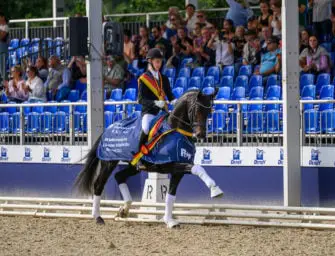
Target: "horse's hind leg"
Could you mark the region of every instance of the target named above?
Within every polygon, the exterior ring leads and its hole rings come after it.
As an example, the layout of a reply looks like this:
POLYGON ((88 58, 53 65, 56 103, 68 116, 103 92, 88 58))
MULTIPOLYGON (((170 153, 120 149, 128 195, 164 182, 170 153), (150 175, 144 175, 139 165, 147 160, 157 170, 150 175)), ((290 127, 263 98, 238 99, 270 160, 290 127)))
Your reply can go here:
POLYGON ((93 216, 96 220, 97 224, 104 224, 104 221, 100 215, 100 205, 101 195, 103 191, 105 185, 108 180, 108 179, 118 163, 118 161, 111 161, 109 162, 105 161, 101 161, 101 166, 99 174, 95 181, 94 186, 93 206, 92 210, 92 214, 93 216))
POLYGON ((132 199, 127 183, 126 185, 126 180, 130 177, 135 175, 139 173, 139 171, 133 166, 129 164, 127 167, 115 174, 115 180, 117 181, 124 203, 124 205, 120 207, 119 212, 117 215, 119 217, 124 218, 128 216, 130 207, 132 203, 132 199))
POLYGON ((211 192, 211 198, 217 198, 223 196, 223 194, 222 190, 218 187, 213 179, 208 175, 206 171, 202 166, 198 165, 194 165, 191 169, 191 173, 194 175, 198 176, 206 185, 210 190, 211 192))
POLYGON ((176 198, 176 192, 179 184, 184 175, 184 173, 175 173, 171 175, 171 176, 168 194, 167 193, 166 198, 165 213, 163 219, 165 223, 166 223, 168 228, 173 228, 179 226, 179 222, 178 222, 174 219, 173 218, 172 214, 173 208, 176 198))

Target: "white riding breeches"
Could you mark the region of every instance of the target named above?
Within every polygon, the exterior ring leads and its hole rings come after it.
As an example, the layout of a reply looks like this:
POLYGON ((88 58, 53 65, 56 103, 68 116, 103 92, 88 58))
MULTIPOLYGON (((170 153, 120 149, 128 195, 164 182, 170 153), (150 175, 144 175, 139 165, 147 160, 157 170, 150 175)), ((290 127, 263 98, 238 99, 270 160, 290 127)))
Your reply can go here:
POLYGON ((144 132, 144 133, 148 135, 150 126, 150 124, 153 118, 155 118, 155 115, 149 114, 145 114, 142 119, 142 129, 144 132))

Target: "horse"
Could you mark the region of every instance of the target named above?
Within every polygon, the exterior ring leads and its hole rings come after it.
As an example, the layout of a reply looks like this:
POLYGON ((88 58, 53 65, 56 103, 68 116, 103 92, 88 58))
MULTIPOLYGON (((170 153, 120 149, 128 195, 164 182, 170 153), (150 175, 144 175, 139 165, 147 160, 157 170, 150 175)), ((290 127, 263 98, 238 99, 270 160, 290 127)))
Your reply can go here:
MULTIPOLYGON (((173 110, 168 116, 167 121, 172 129, 181 129, 189 133, 193 134, 193 138, 187 138, 190 140, 206 138, 207 126, 207 118, 211 111, 215 94, 211 95, 206 95, 197 90, 190 90, 178 99, 173 110)), ((106 224, 100 214, 100 205, 101 195, 108 179, 120 161, 108 161, 100 160, 97 155, 97 151, 102 135, 101 135, 86 156, 86 161, 83 168, 76 178, 75 187, 82 193, 88 194, 93 192, 93 198, 92 215, 97 224, 106 224), (100 162, 100 171, 98 172, 98 166, 100 162)), ((165 213, 163 219, 168 228, 178 227, 179 223, 172 216, 173 205, 175 201, 177 188, 185 173, 186 174, 192 174, 198 176, 206 185, 210 190, 211 197, 215 198, 223 196, 223 192, 216 184, 203 167, 199 165, 178 163, 174 162, 155 165, 141 160, 141 162, 147 172, 154 172, 167 174, 171 175, 169 188, 166 197, 165 213)), ((126 181, 129 177, 138 174, 141 170, 128 162, 128 166, 114 175, 119 187, 124 203, 118 214, 122 218, 128 215, 132 200, 126 181)))

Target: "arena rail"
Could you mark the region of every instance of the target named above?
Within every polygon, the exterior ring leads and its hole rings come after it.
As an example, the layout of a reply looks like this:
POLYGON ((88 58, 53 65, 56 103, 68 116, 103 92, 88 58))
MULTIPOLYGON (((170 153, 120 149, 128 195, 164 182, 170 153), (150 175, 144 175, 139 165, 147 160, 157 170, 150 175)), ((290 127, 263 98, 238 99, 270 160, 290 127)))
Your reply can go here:
MULTIPOLYGON (((175 205, 174 215, 181 223, 188 224, 213 225, 244 225, 248 226, 281 227, 301 228, 324 229, 335 229, 335 208, 305 207, 260 206, 254 205, 207 204, 190 204, 180 203, 175 205)), ((5 216, 30 216, 35 217, 58 218, 91 219, 92 200, 88 199, 42 198, 16 197, 0 197, 0 215, 5 216)), ((164 203, 150 203, 134 202, 131 209, 129 218, 123 218, 117 217, 117 213, 123 202, 111 200, 102 200, 101 205, 102 217, 109 220, 132 222, 163 223, 161 219, 164 213, 164 203), (143 215, 150 216, 154 218, 144 218, 143 215)))

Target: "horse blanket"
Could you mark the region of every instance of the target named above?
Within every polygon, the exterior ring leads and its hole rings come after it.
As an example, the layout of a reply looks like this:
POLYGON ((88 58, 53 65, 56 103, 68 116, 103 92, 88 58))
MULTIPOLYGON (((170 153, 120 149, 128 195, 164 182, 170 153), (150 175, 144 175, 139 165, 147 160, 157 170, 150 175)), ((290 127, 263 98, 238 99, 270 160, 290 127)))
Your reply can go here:
MULTIPOLYGON (((136 115, 135 115, 114 123, 107 128, 101 138, 100 144, 97 149, 97 155, 100 160, 110 161, 119 160, 129 162, 133 159, 135 154, 139 151, 138 147, 141 130, 141 117, 136 115)), ((148 154, 143 156, 141 160, 154 164, 164 164, 173 162, 190 164, 194 164, 195 149, 195 145, 185 136, 176 131, 174 131, 162 137, 154 147, 148 154)), ((166 131, 172 129, 165 119, 156 135, 158 135, 166 131)), ((152 127, 160 117, 165 114, 161 113, 152 121, 149 127, 152 127)))

